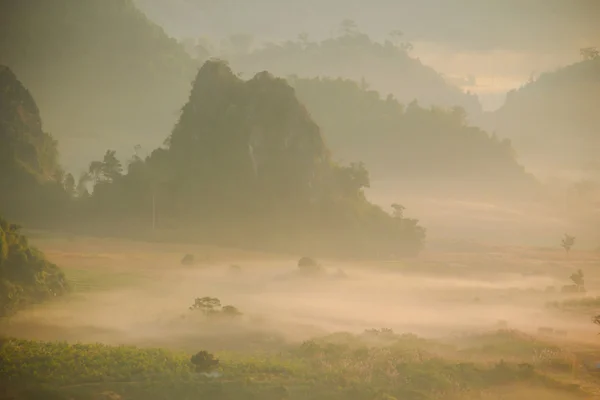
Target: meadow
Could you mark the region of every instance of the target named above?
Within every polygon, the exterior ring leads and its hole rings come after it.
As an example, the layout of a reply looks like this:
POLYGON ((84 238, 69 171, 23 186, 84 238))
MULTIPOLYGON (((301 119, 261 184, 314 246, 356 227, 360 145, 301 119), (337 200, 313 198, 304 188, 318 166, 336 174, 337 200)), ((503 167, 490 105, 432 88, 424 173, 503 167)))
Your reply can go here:
POLYGON ((6 398, 109 399, 424 399, 528 399, 536 397, 553 400, 591 399, 600 397, 600 380, 594 365, 600 361, 599 328, 592 323, 594 297, 600 287, 600 276, 593 268, 600 260, 599 253, 577 250, 567 257, 559 248, 504 247, 484 246, 466 248, 457 244, 428 249, 419 258, 386 262, 356 262, 320 259, 323 269, 314 274, 299 273, 298 255, 270 254, 206 246, 28 232, 31 242, 63 268, 73 292, 64 298, 26 309, 0 325, 4 337, 0 350, 1 381, 7 389, 6 398), (234 317, 221 317, 193 308, 194 299, 206 297, 218 298, 223 306, 233 305, 243 313, 234 317), (580 268, 585 272, 586 294, 565 294, 559 288, 570 283, 569 276, 580 268), (220 361, 211 371, 199 371, 190 358, 199 351, 208 351, 220 361), (185 254, 194 254, 194 262, 185 266, 180 261, 185 254), (551 304, 585 304, 592 303, 592 307, 556 307, 551 304))

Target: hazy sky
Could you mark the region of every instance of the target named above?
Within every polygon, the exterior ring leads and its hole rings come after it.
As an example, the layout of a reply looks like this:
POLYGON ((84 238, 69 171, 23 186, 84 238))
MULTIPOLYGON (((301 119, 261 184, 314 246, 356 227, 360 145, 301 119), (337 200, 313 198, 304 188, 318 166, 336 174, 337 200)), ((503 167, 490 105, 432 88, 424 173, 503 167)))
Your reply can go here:
POLYGON ((298 0, 136 0, 151 18, 165 27, 170 34, 178 37, 201 36, 224 37, 236 33, 253 33, 259 42, 290 39, 305 31, 314 39, 326 38, 336 32, 336 28, 342 20, 348 18, 356 21, 360 29, 377 39, 383 40, 390 31, 399 29, 405 33, 405 38, 415 44, 414 55, 456 81, 465 80, 471 75, 475 79, 475 83, 461 85, 479 94, 486 108, 498 106, 503 93, 527 81, 531 75, 577 61, 580 48, 586 46, 600 46, 600 0, 298 0))

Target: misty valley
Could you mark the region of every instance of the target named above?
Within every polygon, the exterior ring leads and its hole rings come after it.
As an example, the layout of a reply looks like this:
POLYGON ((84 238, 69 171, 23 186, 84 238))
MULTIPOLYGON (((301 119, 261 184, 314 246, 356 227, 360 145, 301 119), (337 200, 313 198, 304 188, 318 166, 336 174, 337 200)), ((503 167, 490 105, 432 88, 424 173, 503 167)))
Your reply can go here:
POLYGON ((594 20, 600 13, 596 3, 574 2, 552 15, 541 2, 535 13, 510 1, 469 4, 459 0, 437 4, 445 19, 439 20, 413 0, 383 1, 353 6, 333 0, 321 4, 257 1, 251 7, 241 2, 134 0, 8 0, 0 2, 0 400, 308 399, 401 400, 600 399, 600 124, 595 113, 600 96, 600 57, 594 20), (467 10, 487 21, 485 35, 462 18, 467 10), (570 27, 559 40, 552 32, 557 25, 570 27), (543 64, 545 73, 530 73, 543 64))

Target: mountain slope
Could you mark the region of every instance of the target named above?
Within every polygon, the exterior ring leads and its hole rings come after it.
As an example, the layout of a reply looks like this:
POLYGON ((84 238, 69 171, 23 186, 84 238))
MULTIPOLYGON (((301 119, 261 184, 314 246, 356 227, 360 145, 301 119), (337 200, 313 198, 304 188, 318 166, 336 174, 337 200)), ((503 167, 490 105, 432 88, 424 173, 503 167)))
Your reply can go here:
POLYGON ((296 79, 290 80, 299 97, 321 128, 328 144, 337 156, 345 160, 364 161, 376 180, 400 180, 405 188, 431 187, 444 191, 452 188, 458 191, 470 188, 476 191, 495 190, 499 193, 505 192, 507 187, 525 187, 534 183, 533 179, 515 159, 515 152, 509 140, 500 139, 466 123, 466 115, 462 109, 423 108, 416 103, 411 103, 405 107, 392 96, 382 99, 378 92, 363 88, 355 82, 339 79, 296 79))
POLYGON ((11 217, 20 219, 40 217, 38 212, 46 215, 55 212, 63 200, 67 197, 62 185, 63 174, 58 161, 58 151, 56 142, 51 135, 44 131, 37 105, 29 91, 25 88, 9 68, 0 65, 0 211, 11 217))
POLYGON ((196 66, 177 42, 166 35, 162 29, 147 19, 130 0, 7 0, 0 2, 0 63, 9 66, 32 92, 37 100, 48 128, 61 142, 66 164, 80 166, 96 149, 118 144, 120 149, 130 149, 134 145, 152 136, 156 142, 167 133, 176 119, 178 107, 185 99, 196 66))
POLYGON ((28 174, 41 181, 52 180, 60 168, 58 164, 58 152, 56 144, 52 136, 42 130, 42 124, 37 105, 30 93, 21 83, 16 76, 8 67, 0 65, 0 140, 2 144, 0 151, 2 155, 0 159, 0 176, 7 178, 9 174, 28 174))
POLYGON ((280 76, 295 75, 308 78, 319 77, 340 77, 358 81, 363 79, 376 90, 393 93, 401 102, 406 103, 416 100, 425 105, 452 106, 461 106, 472 115, 479 115, 482 111, 478 98, 474 95, 466 93, 449 83, 436 71, 410 56, 407 51, 407 43, 394 43, 387 39, 383 44, 374 41, 367 35, 353 28, 349 28, 338 36, 318 42, 304 38, 299 40, 267 45, 250 52, 241 52, 223 55, 235 69, 251 74, 267 69, 280 76))
POLYGON ((540 76, 537 80, 509 93, 504 106, 489 116, 489 126, 501 135, 512 139, 527 162, 545 169, 549 168, 575 170, 585 170, 597 174, 600 170, 598 155, 600 148, 600 121, 598 117, 598 104, 600 104, 600 57, 580 62, 540 76))
POLYGON ((279 243, 287 251, 352 255, 416 253, 421 247, 425 233, 416 220, 405 218, 401 212, 391 215, 367 201, 363 190, 369 186, 369 173, 360 163, 345 167, 334 163, 321 135, 320 129, 297 98, 294 89, 284 80, 263 71, 246 82, 237 77, 225 62, 209 61, 202 66, 197 75, 187 103, 164 148, 157 149, 144 160, 138 158, 130 165, 125 175, 115 169, 110 178, 97 181, 89 203, 89 215, 100 216, 103 222, 117 217, 123 223, 144 221, 144 216, 158 215, 160 226, 177 227, 187 237, 192 234, 208 235, 209 241, 222 240, 242 246, 254 245, 263 248, 279 243), (117 213, 126 204, 131 205, 125 213, 117 213))

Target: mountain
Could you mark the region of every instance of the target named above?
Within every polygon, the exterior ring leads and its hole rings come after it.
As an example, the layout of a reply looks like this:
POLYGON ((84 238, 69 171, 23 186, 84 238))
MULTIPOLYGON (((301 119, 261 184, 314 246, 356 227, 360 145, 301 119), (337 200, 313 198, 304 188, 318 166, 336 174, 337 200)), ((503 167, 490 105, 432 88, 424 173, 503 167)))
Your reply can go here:
POLYGON ((179 105, 185 100, 196 66, 176 40, 168 37, 160 27, 147 19, 130 0, 5 0, 0 3, 0 63, 9 66, 31 91, 38 102, 47 126, 61 142, 65 165, 80 167, 100 148, 113 146, 120 150, 132 153, 135 144, 158 143, 170 129, 177 118, 179 105))
POLYGON ((40 202, 45 202, 45 207, 57 207, 66 196, 62 187, 63 173, 58 161, 57 143, 52 136, 43 130, 41 118, 36 102, 14 73, 7 66, 0 66, 0 144, 0 211, 7 215, 19 218, 35 218, 40 202))
POLYGON ((488 116, 488 126, 502 136, 511 138, 516 145, 524 161, 533 166, 545 170, 568 170, 600 176, 600 164, 598 156, 600 149, 600 121, 598 117, 598 104, 600 104, 600 57, 595 57, 543 74, 537 79, 516 90, 509 92, 505 104, 498 110, 488 116))
POLYGON ((435 188, 447 193, 448 189, 463 191, 469 188, 475 192, 492 191, 505 194, 506 187, 521 188, 533 185, 535 181, 516 160, 515 152, 509 140, 503 140, 467 123, 465 110, 458 108, 424 107, 413 101, 404 107, 392 94, 383 99, 379 93, 350 80, 317 78, 313 79, 294 78, 290 81, 298 96, 322 130, 328 144, 336 156, 344 160, 365 162, 375 180, 401 180, 403 188, 435 188))
MULTIPOLYGON (((160 144, 175 122, 201 60, 193 60, 180 43, 167 35, 161 27, 150 21, 132 0, 5 0, 0 3, 0 63, 9 66, 29 89, 40 107, 46 127, 61 143, 62 164, 74 171, 85 167, 89 159, 101 156, 104 149, 111 148, 123 155, 130 155, 138 144, 146 153, 160 144)), ((266 69, 279 76, 296 75, 310 77, 320 76, 345 77, 357 80, 363 78, 380 91, 393 92, 400 101, 407 103, 416 98, 423 105, 461 106, 474 116, 481 111, 477 98, 446 82, 442 76, 408 54, 409 44, 398 41, 376 42, 349 24, 341 35, 321 41, 311 41, 306 38, 247 51, 247 37, 235 34, 215 55, 222 54, 236 70, 252 76, 266 69)), ((211 51, 203 51, 205 59, 211 51)))
POLYGON ((263 248, 266 244, 283 241, 288 250, 297 252, 310 248, 311 252, 370 254, 386 248, 385 253, 415 253, 421 248, 425 233, 415 220, 407 218, 399 211, 393 216, 367 201, 363 190, 369 186, 369 172, 360 164, 341 165, 334 163, 317 124, 297 98, 294 89, 284 80, 264 71, 245 81, 236 76, 224 61, 208 61, 200 68, 180 117, 164 147, 157 149, 145 159, 136 158, 123 175, 108 156, 103 162, 93 162, 104 172, 97 181, 92 195, 87 201, 90 208, 88 214, 106 220, 117 217, 124 224, 131 225, 129 221, 141 221, 144 216, 157 215, 159 225, 184 232, 201 232, 213 240, 223 239, 244 246, 254 244, 263 248))
POLYGON ((56 142, 51 135, 43 131, 42 123, 37 105, 29 91, 24 87, 17 77, 8 67, 0 65, 0 140, 3 145, 0 149, 2 153, 0 160, 1 165, 0 172, 6 180, 10 174, 28 175, 40 181, 46 181, 54 179, 55 175, 60 169, 58 162, 58 151, 56 142))
POLYGON ((401 37, 381 43, 375 41, 352 25, 351 21, 346 21, 343 32, 337 36, 320 41, 312 41, 302 35, 298 40, 281 43, 271 43, 253 50, 247 46, 251 43, 251 36, 235 35, 225 42, 225 49, 214 55, 228 60, 235 69, 251 75, 264 70, 268 70, 280 76, 288 76, 293 75, 306 78, 323 77, 338 77, 365 82, 374 89, 392 93, 404 104, 415 100, 424 105, 451 106, 462 106, 470 115, 477 116, 483 111, 476 95, 465 93, 459 88, 451 84, 440 74, 409 54, 411 44, 401 41, 401 37))

